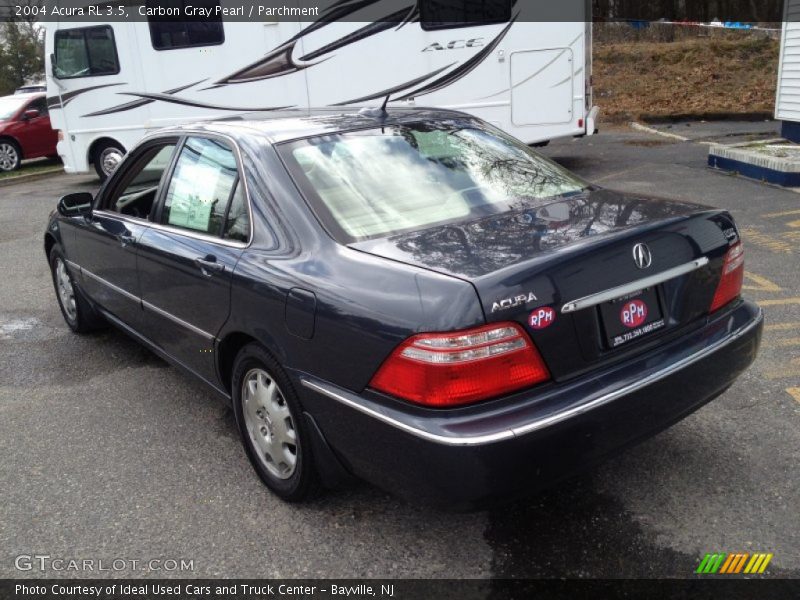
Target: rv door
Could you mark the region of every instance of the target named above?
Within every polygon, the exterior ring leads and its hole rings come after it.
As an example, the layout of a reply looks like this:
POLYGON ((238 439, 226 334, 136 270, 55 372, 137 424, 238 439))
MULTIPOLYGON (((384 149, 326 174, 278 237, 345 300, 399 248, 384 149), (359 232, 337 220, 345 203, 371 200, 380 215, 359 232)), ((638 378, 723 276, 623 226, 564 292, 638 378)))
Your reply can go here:
POLYGON ((516 126, 523 126, 567 123, 571 121, 573 116, 574 76, 573 70, 574 58, 572 50, 566 47, 547 49, 514 51, 510 58, 511 82, 511 101, 512 123, 516 126))

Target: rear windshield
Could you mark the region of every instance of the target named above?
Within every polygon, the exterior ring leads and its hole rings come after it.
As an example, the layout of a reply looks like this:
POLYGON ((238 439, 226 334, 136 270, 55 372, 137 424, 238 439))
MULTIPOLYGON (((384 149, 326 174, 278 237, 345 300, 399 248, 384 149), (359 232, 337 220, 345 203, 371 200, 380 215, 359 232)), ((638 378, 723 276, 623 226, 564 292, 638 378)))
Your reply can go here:
POLYGON ((474 122, 439 121, 430 123, 386 127, 306 139, 281 146, 281 153, 290 171, 318 217, 336 238, 345 243, 422 229, 437 225, 473 219, 530 206, 544 199, 578 192, 586 187, 584 182, 512 138, 480 127, 474 122))

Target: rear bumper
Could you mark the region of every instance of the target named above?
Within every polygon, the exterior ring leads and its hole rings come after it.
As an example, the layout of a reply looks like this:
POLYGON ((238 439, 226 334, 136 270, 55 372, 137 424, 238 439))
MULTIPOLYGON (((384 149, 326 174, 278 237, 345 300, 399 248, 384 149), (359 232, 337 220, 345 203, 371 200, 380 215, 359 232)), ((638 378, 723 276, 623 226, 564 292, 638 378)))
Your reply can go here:
POLYGON ((473 506, 492 499, 547 486, 673 424, 726 390, 755 359, 763 327, 762 311, 752 303, 742 302, 712 319, 703 328, 651 352, 586 377, 529 391, 469 408, 445 411, 412 409, 395 402, 388 403, 350 392, 306 374, 294 373, 300 379, 302 402, 341 461, 356 475, 411 500, 457 507, 473 506))

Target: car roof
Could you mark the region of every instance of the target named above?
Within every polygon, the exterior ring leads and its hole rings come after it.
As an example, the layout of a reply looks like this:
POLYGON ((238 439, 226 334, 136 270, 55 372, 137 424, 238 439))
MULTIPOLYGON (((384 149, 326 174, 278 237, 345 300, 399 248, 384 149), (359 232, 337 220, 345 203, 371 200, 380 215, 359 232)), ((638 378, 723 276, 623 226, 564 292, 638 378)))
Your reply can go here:
POLYGON ((46 96, 46 92, 37 91, 39 92, 27 92, 23 93, 11 94, 4 96, 0 97, 0 99, 11 98, 22 100, 26 100, 33 99, 37 97, 42 97, 46 96))
POLYGON ((231 136, 244 135, 262 137, 274 144, 310 137, 352 130, 415 122, 451 119, 476 118, 463 112, 433 108, 388 108, 385 117, 376 116, 363 112, 361 107, 357 108, 330 107, 323 108, 287 110, 239 114, 228 118, 209 121, 203 121, 171 128, 157 132, 162 134, 172 132, 201 131, 231 136))

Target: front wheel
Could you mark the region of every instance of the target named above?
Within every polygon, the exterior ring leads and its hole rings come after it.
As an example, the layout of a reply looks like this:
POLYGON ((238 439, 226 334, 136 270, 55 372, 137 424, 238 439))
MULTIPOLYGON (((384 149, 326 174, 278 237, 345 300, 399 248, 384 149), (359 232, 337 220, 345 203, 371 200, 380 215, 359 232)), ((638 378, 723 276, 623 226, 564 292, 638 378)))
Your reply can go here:
POLYGON ((50 255, 50 265, 57 298, 62 314, 68 326, 76 333, 85 333, 100 328, 104 324, 102 319, 95 311, 75 286, 61 249, 57 245, 52 248, 50 255))
POLYGON ((319 481, 314 465, 307 428, 303 420, 297 397, 288 378, 273 357, 258 344, 250 344, 241 350, 235 361, 232 380, 233 401, 236 420, 245 450, 251 463, 264 484, 285 501, 299 502, 315 495, 319 488, 319 481))

